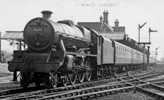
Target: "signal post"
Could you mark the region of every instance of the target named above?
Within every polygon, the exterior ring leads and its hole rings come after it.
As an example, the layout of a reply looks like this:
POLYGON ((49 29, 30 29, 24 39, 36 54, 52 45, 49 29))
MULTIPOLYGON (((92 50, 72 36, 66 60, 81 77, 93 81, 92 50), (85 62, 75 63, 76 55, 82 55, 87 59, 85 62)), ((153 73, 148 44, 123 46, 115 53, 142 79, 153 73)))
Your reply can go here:
MULTIPOLYGON (((146 25, 146 21, 143 25, 138 24, 138 45, 143 44, 145 49, 146 44, 147 46, 148 44, 147 48, 148 52, 147 53, 147 64, 149 64, 150 52, 151 38, 151 32, 157 32, 157 30, 152 30, 150 27, 148 30, 149 35, 149 39, 148 42, 140 42, 140 29, 144 27, 146 25)), ((144 52, 145 52, 145 51, 144 50, 144 52)))

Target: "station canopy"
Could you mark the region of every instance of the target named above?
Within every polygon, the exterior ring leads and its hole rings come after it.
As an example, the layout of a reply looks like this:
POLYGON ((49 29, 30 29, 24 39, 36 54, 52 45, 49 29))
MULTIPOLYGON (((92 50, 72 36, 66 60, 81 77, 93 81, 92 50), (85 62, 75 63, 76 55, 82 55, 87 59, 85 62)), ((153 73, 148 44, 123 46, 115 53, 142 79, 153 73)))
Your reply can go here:
POLYGON ((5 34, 0 38, 6 40, 11 40, 22 41, 23 39, 23 31, 6 31, 5 34))

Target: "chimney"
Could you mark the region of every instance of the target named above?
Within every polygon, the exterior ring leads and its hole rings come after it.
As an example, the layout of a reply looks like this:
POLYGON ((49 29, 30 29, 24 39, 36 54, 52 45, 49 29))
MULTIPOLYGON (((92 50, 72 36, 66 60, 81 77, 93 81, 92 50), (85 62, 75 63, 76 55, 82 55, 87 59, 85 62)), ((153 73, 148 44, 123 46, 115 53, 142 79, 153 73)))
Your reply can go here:
POLYGON ((106 24, 108 24, 108 11, 104 11, 103 14, 103 22, 106 24))
POLYGON ((103 23, 103 19, 101 15, 100 18, 100 23, 103 23))
POLYGON ((119 27, 119 22, 117 18, 114 23, 115 23, 115 27, 119 27))
POLYGON ((45 10, 40 13, 42 13, 42 17, 45 19, 50 19, 52 12, 48 10, 45 10))

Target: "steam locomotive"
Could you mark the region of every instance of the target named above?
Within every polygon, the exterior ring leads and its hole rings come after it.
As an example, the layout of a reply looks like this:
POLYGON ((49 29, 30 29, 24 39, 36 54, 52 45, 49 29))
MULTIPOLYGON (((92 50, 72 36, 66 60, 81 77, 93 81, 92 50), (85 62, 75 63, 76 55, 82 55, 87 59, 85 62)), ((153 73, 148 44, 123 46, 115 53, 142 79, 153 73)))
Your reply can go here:
POLYGON ((12 72, 16 71, 20 71, 20 83, 22 87, 28 87, 30 83, 35 83, 37 87, 44 83, 46 86, 51 87, 62 85, 67 86, 65 85, 80 83, 87 81, 96 80, 110 75, 114 75, 115 72, 120 71, 127 71, 147 63, 147 54, 144 49, 143 51, 135 49, 123 44, 116 41, 111 40, 101 35, 93 29, 79 25, 75 25, 72 21, 68 20, 64 20, 56 22, 50 19, 52 12, 50 11, 42 11, 43 17, 38 17, 31 20, 25 26, 23 35, 24 41, 28 48, 24 50, 20 50, 14 51, 13 58, 9 63, 8 69, 12 72))

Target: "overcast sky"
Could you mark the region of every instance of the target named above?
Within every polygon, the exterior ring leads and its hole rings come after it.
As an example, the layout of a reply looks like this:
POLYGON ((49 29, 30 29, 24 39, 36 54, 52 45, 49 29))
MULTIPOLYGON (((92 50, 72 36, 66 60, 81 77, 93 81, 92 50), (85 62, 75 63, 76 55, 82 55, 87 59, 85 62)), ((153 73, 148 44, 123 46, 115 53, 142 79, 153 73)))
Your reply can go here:
MULTIPOLYGON (((0 31, 3 32, 7 30, 23 30, 24 27, 27 22, 32 18, 36 17, 41 16, 40 12, 43 10, 49 10, 53 11, 53 14, 52 19, 54 20, 71 19, 76 22, 81 21, 99 21, 99 17, 105 9, 109 11, 109 24, 112 25, 115 20, 115 19, 119 19, 120 23, 120 25, 126 26, 126 33, 132 38, 137 40, 138 38, 137 24, 142 24, 145 22, 147 22, 146 26, 141 30, 141 41, 148 41, 148 29, 150 26, 153 30, 154 29, 159 31, 151 34, 152 45, 151 46, 151 51, 154 52, 155 48, 159 48, 159 58, 161 58, 164 54, 164 44, 163 46, 164 40, 164 16, 163 12, 164 6, 164 0, 0 0, 0 31)), ((9 48, 3 41, 2 48, 2 49, 6 49, 9 50, 9 48)))

